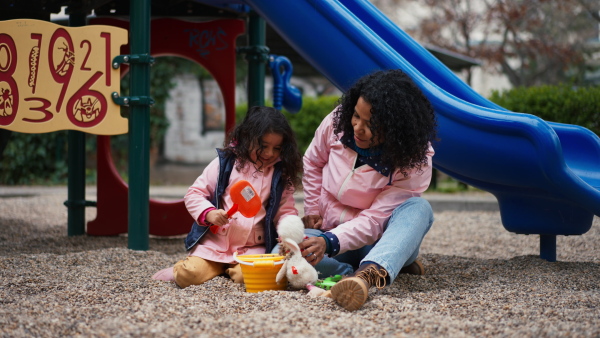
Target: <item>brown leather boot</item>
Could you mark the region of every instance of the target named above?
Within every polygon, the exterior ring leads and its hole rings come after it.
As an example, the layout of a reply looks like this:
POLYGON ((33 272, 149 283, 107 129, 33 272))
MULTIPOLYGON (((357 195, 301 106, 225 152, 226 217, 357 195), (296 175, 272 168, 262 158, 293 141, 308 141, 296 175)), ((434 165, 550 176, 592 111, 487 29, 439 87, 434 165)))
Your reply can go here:
POLYGON ((423 264, 417 259, 412 263, 402 268, 399 273, 402 274, 423 275, 425 274, 425 270, 423 264))
POLYGON ((375 264, 372 263, 361 265, 357 271, 351 276, 346 277, 334 285, 331 289, 331 296, 339 305, 350 311, 358 310, 365 302, 367 300, 369 288, 374 286, 381 290, 386 284, 386 278, 389 272, 375 264))

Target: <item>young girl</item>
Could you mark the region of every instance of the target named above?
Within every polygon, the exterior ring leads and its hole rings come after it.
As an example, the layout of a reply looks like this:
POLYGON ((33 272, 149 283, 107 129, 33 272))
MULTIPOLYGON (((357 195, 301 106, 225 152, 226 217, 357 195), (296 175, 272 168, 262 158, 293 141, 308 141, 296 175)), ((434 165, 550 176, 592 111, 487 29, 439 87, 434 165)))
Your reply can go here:
POLYGON ((294 134, 286 118, 276 109, 268 107, 252 107, 244 119, 225 140, 223 149, 217 149, 218 157, 210 163, 189 189, 184 199, 186 207, 196 222, 184 242, 189 255, 171 268, 160 270, 152 278, 157 280, 174 281, 179 287, 184 288, 190 285, 199 285, 217 276, 226 273, 236 283, 243 283, 240 265, 232 258, 235 251, 240 255, 269 253, 275 245, 277 236, 275 224, 286 215, 298 215, 293 196, 294 190, 301 185, 302 157, 298 150, 294 134), (226 212, 234 205, 228 192, 231 185, 240 180, 248 180, 261 198, 262 206, 256 217, 248 218, 238 214, 229 219, 226 212), (210 226, 217 226, 215 233, 209 230, 210 226))

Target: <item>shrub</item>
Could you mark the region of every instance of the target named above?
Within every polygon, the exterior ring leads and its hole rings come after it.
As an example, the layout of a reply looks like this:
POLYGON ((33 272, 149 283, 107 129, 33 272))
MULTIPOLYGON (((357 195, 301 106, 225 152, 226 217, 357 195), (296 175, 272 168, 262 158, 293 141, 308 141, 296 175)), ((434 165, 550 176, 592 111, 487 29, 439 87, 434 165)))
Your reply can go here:
POLYGON ((568 85, 560 85, 558 86, 541 86, 525 88, 521 87, 503 91, 493 91, 490 100, 503 107, 511 111, 530 114, 537 116, 546 121, 557 122, 582 126, 589 129, 600 136, 600 87, 584 87, 574 88, 568 85))
POLYGON ((0 163, 0 184, 20 185, 31 184, 56 184, 66 182, 68 167, 67 161, 68 157, 67 151, 68 137, 68 131, 58 131, 56 132, 41 134, 32 134, 12 132, 7 145, 2 155, 2 160, 0 163))

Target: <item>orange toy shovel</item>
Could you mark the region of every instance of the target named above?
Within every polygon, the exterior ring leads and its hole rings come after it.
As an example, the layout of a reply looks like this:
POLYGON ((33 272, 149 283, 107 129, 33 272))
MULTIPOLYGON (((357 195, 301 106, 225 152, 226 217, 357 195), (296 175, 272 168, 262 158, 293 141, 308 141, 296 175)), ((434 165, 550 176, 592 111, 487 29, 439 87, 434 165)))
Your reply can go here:
MULTIPOLYGON (((262 202, 258 194, 249 182, 245 180, 240 180, 232 185, 230 189, 230 197, 234 204, 227 213, 230 219, 238 210, 244 217, 248 218, 253 217, 257 214, 261 207, 262 202)), ((211 232, 216 233, 218 230, 218 226, 214 225, 210 227, 211 232)))

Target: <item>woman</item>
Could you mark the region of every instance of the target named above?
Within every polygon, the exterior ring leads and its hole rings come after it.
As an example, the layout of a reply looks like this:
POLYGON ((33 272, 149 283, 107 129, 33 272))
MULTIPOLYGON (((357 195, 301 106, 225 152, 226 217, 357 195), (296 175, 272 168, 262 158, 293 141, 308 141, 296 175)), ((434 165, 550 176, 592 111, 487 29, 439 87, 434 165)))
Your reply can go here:
POLYGON ((331 296, 347 310, 356 310, 365 303, 370 286, 382 287, 391 283, 400 272, 423 274, 424 268, 417 258, 421 242, 433 223, 433 212, 428 202, 420 197, 430 184, 432 172, 432 157, 434 153, 430 143, 436 139, 436 118, 431 104, 409 77, 400 70, 377 71, 360 79, 341 97, 339 106, 322 121, 304 157, 305 228, 308 238, 300 244, 304 257, 325 276, 339 274, 347 276, 331 289, 331 296))

